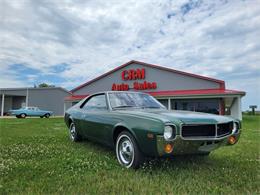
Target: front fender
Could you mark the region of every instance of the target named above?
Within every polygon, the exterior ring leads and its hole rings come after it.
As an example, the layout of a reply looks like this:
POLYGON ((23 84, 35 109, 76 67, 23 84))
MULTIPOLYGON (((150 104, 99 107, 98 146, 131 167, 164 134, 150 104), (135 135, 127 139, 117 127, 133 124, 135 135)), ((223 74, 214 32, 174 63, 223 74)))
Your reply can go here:
POLYGON ((161 130, 164 126, 164 124, 159 122, 154 123, 154 120, 153 122, 149 121, 144 121, 142 118, 142 122, 138 123, 140 122, 136 119, 135 122, 131 123, 127 123, 124 121, 122 121, 116 124, 113 129, 113 136, 117 127, 123 127, 125 128, 132 134, 136 141, 138 146, 142 153, 146 156, 156 156, 158 155, 157 146, 157 142, 156 138, 158 134, 161 134, 161 130))

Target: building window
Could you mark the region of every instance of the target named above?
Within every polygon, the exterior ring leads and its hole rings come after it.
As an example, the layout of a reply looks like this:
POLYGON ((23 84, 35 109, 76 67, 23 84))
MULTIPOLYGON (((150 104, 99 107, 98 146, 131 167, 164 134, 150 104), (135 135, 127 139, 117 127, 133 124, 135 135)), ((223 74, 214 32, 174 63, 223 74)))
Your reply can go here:
POLYGON ((183 110, 201 112, 216 114, 219 114, 219 107, 220 99, 172 99, 171 102, 171 109, 174 110, 183 110))
POLYGON ((168 99, 157 99, 158 101, 168 109, 168 99))

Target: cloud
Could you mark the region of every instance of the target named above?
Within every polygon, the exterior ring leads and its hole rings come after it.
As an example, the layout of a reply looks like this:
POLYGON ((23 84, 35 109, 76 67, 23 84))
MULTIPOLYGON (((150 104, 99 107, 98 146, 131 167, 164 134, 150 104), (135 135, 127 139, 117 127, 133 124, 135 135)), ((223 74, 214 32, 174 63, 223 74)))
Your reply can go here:
POLYGON ((66 0, 61 3, 61 1, 38 1, 20 0, 14 1, 2 0, 0 8, 0 87, 12 87, 16 84, 31 85, 47 80, 51 84, 60 85, 70 89, 107 71, 121 64, 133 59, 170 67, 181 70, 214 77, 225 80, 228 87, 248 91, 244 108, 258 100, 252 97, 259 97, 259 92, 252 89, 260 87, 255 81, 259 81, 260 42, 256 40, 260 35, 260 7, 257 1, 218 1, 184 0, 169 1, 159 0, 101 1, 66 0), (21 67, 12 68, 16 63, 21 67))

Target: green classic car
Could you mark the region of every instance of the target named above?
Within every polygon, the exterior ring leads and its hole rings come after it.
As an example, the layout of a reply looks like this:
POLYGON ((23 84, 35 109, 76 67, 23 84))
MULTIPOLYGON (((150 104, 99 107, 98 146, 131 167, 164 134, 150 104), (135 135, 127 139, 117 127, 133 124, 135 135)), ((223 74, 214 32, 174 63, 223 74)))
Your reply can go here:
POLYGON ((207 155, 212 151, 222 146, 235 144, 238 140, 241 132, 241 126, 240 121, 224 116, 203 113, 183 111, 169 111, 153 97, 145 93, 112 91, 113 92, 102 92, 91 95, 81 101, 66 111, 65 116, 65 122, 69 130, 71 140, 75 142, 85 138, 102 143, 115 149, 117 158, 120 164, 126 167, 138 168, 144 161, 146 156, 154 157, 169 156, 181 154, 192 154, 207 155))

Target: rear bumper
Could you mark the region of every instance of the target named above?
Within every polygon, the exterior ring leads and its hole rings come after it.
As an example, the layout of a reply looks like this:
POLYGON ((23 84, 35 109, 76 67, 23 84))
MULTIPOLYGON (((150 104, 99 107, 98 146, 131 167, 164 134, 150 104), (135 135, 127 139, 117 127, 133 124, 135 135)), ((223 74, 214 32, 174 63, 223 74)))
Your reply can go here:
POLYGON ((221 138, 211 139, 204 138, 197 140, 199 139, 189 140, 185 140, 179 135, 177 135, 175 139, 171 141, 166 141, 163 136, 159 135, 157 135, 157 151, 159 156, 173 155, 184 154, 201 154, 210 152, 222 146, 231 145, 235 145, 238 141, 241 133, 240 129, 238 133, 231 134, 227 136, 221 138), (164 149, 167 144, 171 144, 173 148, 171 153, 166 153, 164 149), (236 141, 234 144, 229 144, 229 139, 231 136, 235 137, 236 141))

